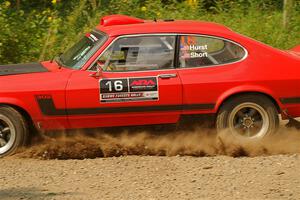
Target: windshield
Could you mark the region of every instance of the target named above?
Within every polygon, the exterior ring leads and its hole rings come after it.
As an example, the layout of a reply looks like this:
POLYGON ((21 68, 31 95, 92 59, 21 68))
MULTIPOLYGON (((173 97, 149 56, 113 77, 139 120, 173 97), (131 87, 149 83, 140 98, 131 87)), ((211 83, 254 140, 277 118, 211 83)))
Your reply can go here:
POLYGON ((75 69, 80 69, 87 61, 100 47, 103 43, 105 41, 106 37, 103 33, 100 33, 96 31, 92 31, 91 33, 87 33, 83 38, 64 53, 59 56, 56 60, 59 64, 63 65, 63 66, 75 69))

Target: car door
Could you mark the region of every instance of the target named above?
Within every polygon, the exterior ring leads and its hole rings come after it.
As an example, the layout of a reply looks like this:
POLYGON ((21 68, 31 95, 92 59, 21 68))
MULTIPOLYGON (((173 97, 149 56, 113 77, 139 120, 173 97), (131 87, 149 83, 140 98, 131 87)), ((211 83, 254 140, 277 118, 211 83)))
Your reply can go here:
POLYGON ((66 89, 66 104, 68 117, 71 127, 75 128, 138 125, 150 124, 173 123, 178 120, 181 112, 182 100, 182 84, 174 65, 175 44, 176 36, 168 35, 140 35, 138 36, 123 36, 116 39, 102 52, 100 56, 88 70, 84 71, 77 71, 72 74, 66 89), (101 74, 97 75, 96 68, 101 68, 101 74))
POLYGON ((196 105, 194 110, 184 110, 184 114, 214 113, 217 100, 223 93, 233 87, 235 83, 233 77, 238 77, 243 72, 241 69, 244 62, 240 62, 245 59, 247 55, 247 51, 240 45, 232 41, 226 39, 213 36, 201 35, 182 35, 180 40, 179 61, 179 65, 178 72, 183 84, 183 104, 192 105, 196 105))

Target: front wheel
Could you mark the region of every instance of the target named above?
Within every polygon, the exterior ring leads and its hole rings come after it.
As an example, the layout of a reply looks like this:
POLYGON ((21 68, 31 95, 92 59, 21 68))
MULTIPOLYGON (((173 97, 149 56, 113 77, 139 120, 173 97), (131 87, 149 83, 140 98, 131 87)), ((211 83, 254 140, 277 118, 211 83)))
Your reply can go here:
POLYGON ((17 149, 25 144, 27 138, 27 134, 28 130, 26 122, 24 118, 19 112, 12 108, 7 106, 1 106, 0 109, 0 157, 3 157, 15 153, 17 149))
POLYGON ((266 97, 259 95, 244 95, 242 96, 235 97, 229 100, 221 107, 217 117, 216 124, 217 130, 220 131, 224 129, 228 129, 231 134, 236 137, 242 139, 250 141, 262 139, 271 134, 276 132, 279 126, 279 121, 278 112, 273 102, 266 97))

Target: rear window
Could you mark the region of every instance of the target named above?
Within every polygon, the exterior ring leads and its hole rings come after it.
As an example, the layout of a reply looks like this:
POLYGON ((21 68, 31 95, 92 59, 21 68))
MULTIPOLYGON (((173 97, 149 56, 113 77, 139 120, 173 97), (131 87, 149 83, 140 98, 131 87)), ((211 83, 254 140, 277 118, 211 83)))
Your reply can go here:
POLYGON ((246 55, 246 50, 239 45, 230 41, 218 38, 206 36, 184 35, 186 36, 181 36, 180 41, 180 55, 179 59, 180 63, 180 67, 184 68, 187 67, 201 67, 215 65, 225 64, 235 62, 243 59, 246 55))

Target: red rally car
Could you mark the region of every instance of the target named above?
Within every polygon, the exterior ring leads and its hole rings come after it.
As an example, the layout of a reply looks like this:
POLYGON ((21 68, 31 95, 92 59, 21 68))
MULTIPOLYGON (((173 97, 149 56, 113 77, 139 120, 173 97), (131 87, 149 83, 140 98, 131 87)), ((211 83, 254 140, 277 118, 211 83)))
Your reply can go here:
POLYGON ((40 130, 67 129, 175 123, 184 115, 215 114, 217 130, 228 128, 234 136, 255 141, 275 132, 279 124, 279 113, 284 118, 300 116, 300 46, 288 51, 276 49, 239 34, 222 25, 206 22, 178 20, 149 21, 122 15, 110 15, 102 18, 100 24, 66 52, 51 61, 35 63, 0 66, 0 157, 14 153, 16 149, 24 144, 29 134, 28 127, 33 125, 40 130))

